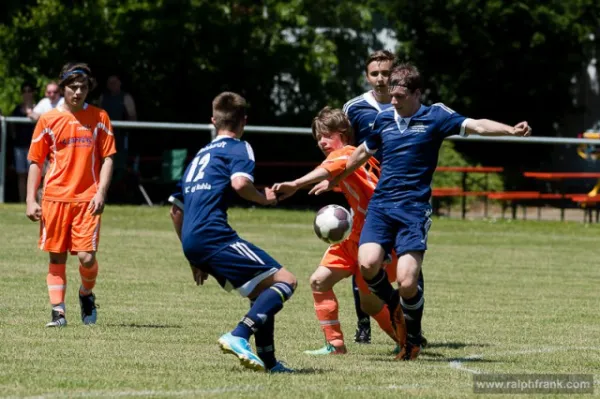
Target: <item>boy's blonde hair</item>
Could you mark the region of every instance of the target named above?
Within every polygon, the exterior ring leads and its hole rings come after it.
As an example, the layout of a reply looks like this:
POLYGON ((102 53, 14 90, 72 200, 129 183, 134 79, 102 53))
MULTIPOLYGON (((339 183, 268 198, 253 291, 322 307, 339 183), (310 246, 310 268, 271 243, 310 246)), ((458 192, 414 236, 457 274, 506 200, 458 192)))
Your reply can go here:
POLYGON ((223 92, 215 97, 212 103, 214 123, 217 130, 236 130, 244 121, 246 116, 247 102, 241 95, 231 92, 223 92))
POLYGON ((353 144, 354 140, 354 136, 352 127, 350 121, 341 109, 336 109, 326 106, 320 110, 316 117, 312 120, 312 129, 313 137, 318 141, 318 135, 322 135, 326 133, 335 132, 339 132, 344 140, 346 144, 353 144))

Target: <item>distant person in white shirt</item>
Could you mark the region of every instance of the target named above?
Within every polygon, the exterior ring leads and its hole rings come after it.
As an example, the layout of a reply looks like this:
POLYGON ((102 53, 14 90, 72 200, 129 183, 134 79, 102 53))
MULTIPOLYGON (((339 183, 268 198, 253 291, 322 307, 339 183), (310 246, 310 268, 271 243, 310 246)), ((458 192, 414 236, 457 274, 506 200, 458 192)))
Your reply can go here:
POLYGON ((57 83, 52 81, 47 84, 45 93, 45 97, 35 106, 33 110, 29 115, 32 120, 37 121, 42 114, 51 110, 55 108, 64 102, 64 100, 59 91, 59 87, 57 83))

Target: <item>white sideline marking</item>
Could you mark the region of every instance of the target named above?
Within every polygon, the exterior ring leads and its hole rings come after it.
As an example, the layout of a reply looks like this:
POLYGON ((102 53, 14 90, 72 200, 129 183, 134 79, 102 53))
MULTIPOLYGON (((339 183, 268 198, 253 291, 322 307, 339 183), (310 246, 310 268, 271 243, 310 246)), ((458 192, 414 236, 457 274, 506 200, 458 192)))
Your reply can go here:
MULTIPOLYGON (((256 386, 239 386, 204 389, 171 391, 159 390, 142 390, 138 391, 134 390, 116 391, 95 391, 71 393, 51 393, 34 396, 19 397, 21 399, 48 399, 69 397, 70 398, 118 397, 168 397, 191 396, 217 394, 233 392, 252 392, 263 391, 267 387, 258 385, 256 386)), ((413 384, 397 385, 392 384, 384 386, 372 386, 360 385, 343 387, 344 391, 390 391, 420 389, 427 389, 431 386, 419 384, 413 384)), ((307 385, 300 389, 307 391, 321 391, 328 386, 307 385)), ((0 397, 3 399, 12 399, 17 397, 0 397)))
POLYGON ((484 371, 468 368, 463 365, 463 362, 474 360, 481 360, 485 358, 504 356, 520 355, 542 353, 552 353, 571 350, 578 351, 600 351, 600 347, 543 347, 536 349, 528 349, 516 351, 512 351, 498 352, 485 355, 486 354, 478 354, 466 356, 458 360, 453 360, 448 363, 449 367, 458 370, 472 373, 473 374, 480 374, 484 371))

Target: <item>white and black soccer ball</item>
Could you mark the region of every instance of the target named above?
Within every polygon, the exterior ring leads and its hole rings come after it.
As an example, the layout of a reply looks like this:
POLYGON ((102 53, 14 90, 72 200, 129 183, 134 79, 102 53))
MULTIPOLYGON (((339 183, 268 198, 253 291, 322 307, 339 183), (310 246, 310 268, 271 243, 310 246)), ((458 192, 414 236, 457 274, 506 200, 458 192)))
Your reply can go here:
POLYGON ((331 204, 320 209, 317 213, 314 220, 314 231, 319 238, 329 244, 339 243, 348 237, 352 228, 352 215, 342 206, 331 204))

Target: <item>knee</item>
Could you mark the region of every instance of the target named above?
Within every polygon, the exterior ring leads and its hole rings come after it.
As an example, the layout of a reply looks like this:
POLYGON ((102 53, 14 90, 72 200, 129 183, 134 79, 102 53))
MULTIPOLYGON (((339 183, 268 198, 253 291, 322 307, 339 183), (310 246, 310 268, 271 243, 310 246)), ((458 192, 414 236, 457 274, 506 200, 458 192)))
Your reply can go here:
POLYGON ((285 269, 281 269, 278 273, 276 280, 276 282, 280 282, 284 283, 288 285, 292 288, 293 291, 295 291, 297 287, 297 279, 294 274, 285 269))
POLYGON ((67 258, 67 254, 66 252, 64 253, 50 253, 49 256, 49 262, 53 264, 66 264, 67 258))
POLYGON ((405 297, 411 297, 415 295, 417 291, 418 287, 418 277, 414 276, 410 274, 402 274, 398 276, 397 281, 400 288, 400 294, 405 297))
POLYGON ((317 276, 313 274, 310 278, 309 282, 310 284, 311 290, 314 292, 324 292, 329 290, 330 288, 324 279, 317 276))
POLYGON ((95 263, 95 253, 93 252, 78 252, 78 258, 80 262, 81 265, 85 268, 92 268, 95 263))

